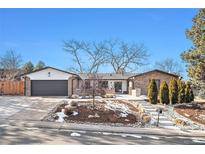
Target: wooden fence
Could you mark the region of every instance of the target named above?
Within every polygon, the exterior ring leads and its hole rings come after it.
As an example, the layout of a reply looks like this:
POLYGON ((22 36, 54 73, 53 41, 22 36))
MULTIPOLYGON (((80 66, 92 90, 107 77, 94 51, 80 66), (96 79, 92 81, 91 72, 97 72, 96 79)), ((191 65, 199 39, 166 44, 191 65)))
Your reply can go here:
POLYGON ((0 95, 22 95, 23 97, 24 93, 24 81, 0 81, 0 95))

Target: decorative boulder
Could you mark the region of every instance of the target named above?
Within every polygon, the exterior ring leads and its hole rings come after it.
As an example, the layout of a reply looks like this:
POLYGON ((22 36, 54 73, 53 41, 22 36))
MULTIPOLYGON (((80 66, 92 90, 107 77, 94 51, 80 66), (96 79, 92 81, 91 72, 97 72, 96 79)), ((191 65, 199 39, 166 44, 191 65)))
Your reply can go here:
POLYGON ((78 105, 78 103, 74 101, 72 101, 72 103, 71 101, 69 105, 73 107, 77 107, 78 105))
POLYGON ((149 123, 151 120, 151 116, 150 116, 146 114, 145 114, 143 115, 142 116, 142 122, 145 123, 149 123))
POLYGON ((73 114, 73 109, 71 108, 66 108, 62 109, 62 111, 65 115, 69 115, 73 114))
POLYGON ((79 97, 79 95, 75 94, 74 94, 70 97, 73 99, 78 99, 79 97))

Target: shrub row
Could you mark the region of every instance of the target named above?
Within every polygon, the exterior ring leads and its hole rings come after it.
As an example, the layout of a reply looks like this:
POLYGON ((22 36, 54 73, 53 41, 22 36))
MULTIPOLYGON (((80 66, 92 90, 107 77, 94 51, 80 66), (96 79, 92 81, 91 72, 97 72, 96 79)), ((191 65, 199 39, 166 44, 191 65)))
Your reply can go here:
POLYGON ((169 87, 165 81, 162 81, 161 86, 160 84, 160 88, 158 91, 157 85, 154 79, 152 79, 149 84, 148 90, 148 94, 149 102, 153 104, 157 104, 159 99, 159 102, 162 104, 167 104, 186 103, 192 102, 194 100, 194 96, 193 91, 192 91, 190 82, 185 83, 184 81, 174 79, 170 80, 169 87))

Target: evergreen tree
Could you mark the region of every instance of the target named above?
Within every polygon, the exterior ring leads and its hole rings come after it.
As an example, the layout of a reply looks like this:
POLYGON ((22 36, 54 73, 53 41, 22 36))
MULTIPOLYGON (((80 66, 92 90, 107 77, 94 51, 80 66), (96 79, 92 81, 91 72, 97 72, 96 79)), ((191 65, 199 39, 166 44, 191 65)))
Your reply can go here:
POLYGON ((169 104, 169 91, 167 83, 164 81, 163 81, 160 86, 160 94, 159 95, 160 99, 160 103, 165 104, 169 104))
POLYGON ((169 96, 170 102, 171 104, 175 104, 178 103, 178 87, 176 79, 172 79, 171 81, 170 79, 169 88, 169 96))
POLYGON ((30 60, 29 62, 25 63, 23 67, 24 73, 30 73, 34 70, 34 66, 30 60))
POLYGON ((148 93, 149 102, 152 104, 157 104, 158 98, 158 92, 157 85, 154 79, 151 79, 150 84, 149 82, 148 93))
POLYGON ((36 70, 38 70, 43 68, 46 67, 45 63, 42 61, 40 61, 36 64, 35 69, 36 70))
POLYGON ((180 103, 184 103, 185 101, 185 91, 186 85, 183 81, 179 80, 178 81, 178 102, 180 103))
POLYGON ((193 24, 191 28, 186 31, 186 35, 193 43, 193 47, 192 47, 181 55, 182 59, 188 64, 187 67, 188 67, 187 72, 188 70, 188 75, 191 79, 192 84, 197 87, 197 88, 200 89, 199 95, 200 93, 202 97, 205 97, 205 19, 205 9, 203 8, 204 9, 200 9, 198 13, 193 19, 193 24))
POLYGON ((185 90, 185 99, 186 103, 190 103, 190 102, 194 101, 194 96, 193 92, 191 88, 191 83, 189 82, 187 82, 185 90))

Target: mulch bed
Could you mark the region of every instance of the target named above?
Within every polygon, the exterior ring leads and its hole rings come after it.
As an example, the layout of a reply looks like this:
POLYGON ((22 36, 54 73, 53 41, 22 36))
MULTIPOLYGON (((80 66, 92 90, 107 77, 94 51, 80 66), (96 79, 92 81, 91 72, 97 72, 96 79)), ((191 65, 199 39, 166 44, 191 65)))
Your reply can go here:
MULTIPOLYGON (((95 105, 94 109, 91 101, 86 101, 84 102, 80 101, 82 102, 78 102, 78 106, 73 110, 76 112, 78 112, 78 115, 70 115, 66 114, 69 116, 64 118, 66 122, 74 121, 79 122, 83 122, 102 123, 116 123, 129 124, 133 124, 139 122, 139 117, 138 117, 135 115, 130 113, 125 117, 120 116, 120 114, 123 112, 119 111, 114 111, 109 109, 105 107, 106 103, 104 102, 96 102, 95 105), (96 115, 96 114, 100 117, 95 117, 89 118, 90 115, 96 115)), ((138 112, 138 109, 132 105, 123 101, 119 100, 117 100, 117 103, 124 104, 133 112, 138 112)), ((64 109, 67 104, 62 104, 57 108, 55 112, 59 112, 63 109, 64 109)))
POLYGON ((176 107, 175 106, 175 111, 179 114, 187 118, 193 120, 191 121, 197 122, 201 124, 205 125, 205 104, 203 103, 191 103, 193 104, 185 105, 180 105, 176 107))

